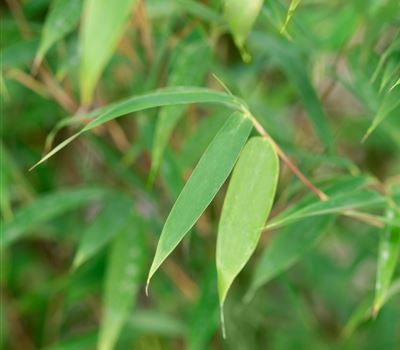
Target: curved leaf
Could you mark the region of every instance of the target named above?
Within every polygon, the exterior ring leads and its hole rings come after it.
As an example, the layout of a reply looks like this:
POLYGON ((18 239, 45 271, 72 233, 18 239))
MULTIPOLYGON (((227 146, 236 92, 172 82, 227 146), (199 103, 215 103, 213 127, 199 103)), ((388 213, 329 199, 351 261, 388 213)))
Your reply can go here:
POLYGON ((91 101, 94 89, 101 74, 116 47, 131 13, 131 11, 137 0, 85 0, 83 20, 80 39, 82 52, 81 57, 80 80, 81 97, 84 105, 88 105, 91 101))
MULTIPOLYGON (((45 161, 62 149, 83 133, 92 129, 109 121, 127 114, 156 107, 171 105, 198 103, 214 103, 221 104, 233 109, 239 109, 245 102, 236 97, 220 92, 206 88, 190 87, 178 87, 174 88, 161 89, 147 94, 133 97, 112 105, 90 113, 89 116, 96 118, 79 131, 59 144, 31 168, 32 169, 45 161)), ((63 121, 62 126, 64 126, 75 123, 74 119, 71 119, 71 122, 63 121)), ((85 116, 81 116, 79 120, 85 120, 85 116)))
POLYGON ((260 137, 254 137, 246 144, 234 169, 225 198, 219 225, 216 256, 219 295, 221 308, 223 304, 230 286, 235 278, 245 265, 256 248, 264 225, 273 203, 279 174, 279 162, 275 149, 269 141, 260 137))
POLYGON ((192 227, 213 199, 229 175, 249 134, 252 127, 251 120, 240 113, 236 112, 228 119, 214 138, 206 150, 190 177, 174 205, 166 221, 161 234, 154 259, 148 277, 148 284, 150 279, 161 264, 179 243, 185 235, 192 227))

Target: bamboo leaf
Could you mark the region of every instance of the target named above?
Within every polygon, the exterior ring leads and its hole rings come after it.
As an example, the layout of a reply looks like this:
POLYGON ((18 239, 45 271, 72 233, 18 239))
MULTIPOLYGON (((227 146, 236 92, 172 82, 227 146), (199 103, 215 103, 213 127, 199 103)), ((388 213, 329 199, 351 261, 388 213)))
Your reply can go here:
POLYGON ((102 248, 112 240, 122 230, 126 223, 132 215, 132 200, 128 197, 119 194, 110 197, 105 205, 93 221, 83 233, 73 263, 73 269, 77 268, 97 253, 102 248))
POLYGON ((302 257, 305 253, 311 249, 326 231, 330 221, 330 216, 326 215, 318 217, 304 219, 294 224, 287 226, 283 231, 276 234, 269 243, 257 265, 255 273, 253 277, 249 291, 246 296, 246 300, 249 301, 260 287, 268 282, 275 277, 289 268, 302 257))
POLYGON ((391 282, 394 273, 398 258, 400 249, 400 224, 393 224, 393 219, 396 217, 400 218, 400 213, 392 209, 389 209, 387 214, 388 218, 392 222, 387 225, 381 235, 378 258, 376 283, 375 288, 375 297, 373 305, 373 314, 376 315, 379 311, 383 304, 391 282))
POLYGON ((352 191, 348 192, 340 193, 330 197, 327 201, 320 201, 317 199, 313 198, 313 202, 305 204, 303 201, 293 207, 289 208, 271 220, 266 227, 268 229, 273 229, 287 225, 308 217, 330 214, 335 214, 344 213, 350 209, 355 209, 375 207, 381 207, 386 205, 386 198, 380 195, 379 193, 371 191, 352 191))
POLYGON ((116 238, 112 244, 106 272, 103 299, 104 310, 99 332, 98 347, 99 350, 112 350, 123 327, 128 318, 134 303, 134 299, 142 282, 143 274, 143 269, 146 253, 142 229, 136 218, 132 217, 125 228, 116 238))
POLYGON ((51 2, 50 9, 45 21, 42 32, 39 48, 37 52, 34 65, 38 66, 52 45, 61 39, 67 34, 74 29, 78 22, 81 14, 83 0, 56 0, 51 2))
POLYGON ((81 188, 83 189, 68 190, 57 192, 42 196, 18 211, 12 221, 3 226, 2 235, 0 242, 0 247, 7 246, 26 235, 33 230, 39 225, 56 217, 66 212, 84 205, 92 201, 100 199, 106 195, 107 191, 95 188, 81 188))
POLYGON ((229 288, 235 278, 245 265, 256 248, 260 235, 273 203, 279 174, 279 162, 275 150, 269 141, 260 137, 253 137, 246 145, 242 152, 233 172, 226 195, 219 224, 216 255, 219 297, 222 308, 229 288))
MULTIPOLYGON (((173 65, 168 82, 168 86, 193 85, 200 85, 209 66, 211 56, 211 52, 208 46, 202 42, 195 42, 195 43, 182 46, 173 65)), ((152 183, 160 166, 164 151, 173 130, 179 121, 183 116, 186 107, 182 105, 164 107, 160 110, 157 121, 152 152, 152 162, 150 174, 150 183, 152 183)))
POLYGON ((90 104, 94 89, 101 74, 107 63, 111 57, 122 35, 130 15, 137 0, 86 0, 84 6, 83 21, 80 36, 82 54, 81 55, 80 80, 81 99, 84 105, 90 104))
POLYGON ((224 15, 228 23, 230 28, 236 45, 241 51, 243 58, 245 62, 250 60, 250 56, 244 49, 244 45, 248 35, 252 28, 257 18, 263 4, 263 0, 251 0, 246 2, 239 0, 224 0, 224 15))
MULTIPOLYGON (((232 109, 239 109, 245 102, 236 97, 220 92, 205 88, 191 87, 176 87, 158 90, 147 94, 133 97, 94 112, 89 114, 90 117, 96 117, 92 121, 79 131, 59 144, 31 168, 31 170, 48 159, 66 146, 83 133, 92 129, 109 121, 127 114, 156 107, 171 105, 197 103, 215 103, 227 106, 232 109)), ((71 124, 67 121, 63 121, 62 126, 71 124)), ((79 120, 85 120, 85 116, 81 116, 79 120)), ((73 124, 76 122, 72 118, 71 123, 73 124)))
POLYGON ((214 138, 204 153, 174 205, 164 225, 158 244, 156 252, 148 277, 148 283, 153 275, 161 264, 178 244, 195 223, 210 203, 229 175, 249 134, 252 127, 251 120, 240 113, 236 112, 228 119, 214 138))

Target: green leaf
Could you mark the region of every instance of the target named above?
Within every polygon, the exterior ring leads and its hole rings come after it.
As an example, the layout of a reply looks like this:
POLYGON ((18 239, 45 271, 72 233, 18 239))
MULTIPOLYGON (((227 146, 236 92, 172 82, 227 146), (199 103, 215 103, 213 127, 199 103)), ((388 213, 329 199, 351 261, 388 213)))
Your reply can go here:
POLYGON ((260 287, 268 282, 275 277, 289 268, 302 257, 305 253, 311 249, 326 231, 330 221, 330 216, 326 215, 318 217, 304 219, 285 228, 282 232, 278 232, 270 241, 261 258, 257 265, 249 290, 246 296, 246 300, 249 301, 260 287))
POLYGON ((216 259, 220 305, 223 306, 228 291, 234 279, 243 268, 253 253, 259 240, 263 227, 268 216, 274 200, 279 173, 279 161, 273 145, 267 140, 260 137, 253 137, 245 146, 236 165, 231 178, 225 199, 219 224, 216 255, 216 259))
POLYGON ((105 286, 103 296, 103 302, 104 310, 99 332, 98 347, 99 350, 109 350, 113 349, 122 328, 128 319, 134 303, 134 299, 142 282, 143 276, 143 270, 146 254, 143 231, 142 227, 137 218, 133 217, 129 221, 125 228, 116 238, 111 247, 105 279, 105 286))
MULTIPOLYGON (((182 47, 181 46, 178 53, 170 74, 168 81, 168 86, 195 85, 200 85, 208 69, 211 57, 211 52, 208 46, 203 42, 196 42, 182 47)), ((166 146, 174 128, 183 116, 186 107, 182 105, 164 107, 160 110, 157 121, 153 144, 152 155, 152 162, 150 174, 150 183, 152 183, 160 166, 164 152, 166 146)))
POLYGON ((110 196, 105 205, 92 222, 82 234, 82 238, 79 244, 78 249, 73 262, 73 268, 76 269, 86 261, 96 254, 99 250, 109 243, 123 228, 132 215, 133 205, 132 200, 128 197, 117 194, 119 195, 110 196))
POLYGON ((242 53, 243 58, 246 62, 250 60, 250 56, 244 50, 244 45, 248 35, 252 28, 257 18, 263 4, 263 0, 251 0, 246 2, 241 0, 224 0, 224 15, 228 23, 232 33, 235 43, 242 53))
POLYGON ((304 218, 329 214, 334 214, 343 213, 350 209, 357 209, 371 207, 380 207, 386 205, 386 198, 380 195, 379 193, 371 191, 356 191, 352 192, 340 193, 330 197, 325 201, 321 201, 315 198, 314 198, 313 202, 306 205, 302 202, 294 207, 289 208, 271 220, 266 227, 268 229, 273 229, 293 223, 304 218))
POLYGON ((95 87, 100 76, 107 63, 111 57, 123 33, 130 15, 137 0, 86 0, 84 8, 83 21, 80 34, 81 48, 80 86, 82 103, 86 105, 90 104, 95 87))
POLYGON ((106 190, 94 188, 81 188, 83 189, 67 190, 45 195, 41 197, 19 210, 12 221, 3 226, 2 237, 0 241, 0 246, 4 247, 23 237, 33 230, 39 225, 56 217, 66 212, 84 205, 94 200, 98 200, 107 194, 106 190))
POLYGON ((288 9, 284 24, 283 25, 280 30, 280 32, 286 34, 288 37, 287 28, 292 17, 297 8, 300 3, 301 0, 291 0, 291 2, 288 9))
POLYGON ((250 37, 250 41, 258 50, 263 51, 275 61, 286 74, 295 87, 311 121, 314 128, 322 143, 329 152, 333 153, 334 147, 333 138, 329 126, 327 117, 322 107, 321 103, 311 82, 306 69, 306 65, 304 61, 297 50, 284 41, 280 41, 261 33, 253 33, 250 37))
MULTIPOLYGON (((190 87, 177 87, 173 88, 162 89, 143 95, 133 97, 111 105, 89 114, 90 117, 97 117, 78 132, 62 142, 46 155, 30 169, 32 169, 45 161, 62 149, 83 133, 92 129, 109 121, 127 114, 156 107, 179 104, 202 103, 215 103, 224 105, 232 109, 240 109, 244 102, 239 98, 220 92, 206 88, 190 87)), ((62 126, 76 123, 77 120, 71 119, 63 121, 62 126)), ((85 120, 85 116, 80 116, 80 121, 85 120)))
POLYGON ((161 234, 154 259, 148 277, 148 283, 153 275, 161 264, 179 243, 185 235, 192 227, 213 199, 229 175, 249 134, 252 127, 251 120, 237 111, 227 120, 208 147, 190 177, 174 205, 166 221, 161 234))
MULTIPOLYGON (((382 233, 379 248, 376 283, 375 288, 375 297, 373 305, 373 314, 376 315, 379 311, 386 297, 395 269, 400 249, 400 225, 388 224, 382 233)), ((389 220, 393 220, 396 216, 400 219, 400 213, 392 209, 389 209, 387 215, 389 220)))
POLYGON ((395 84, 386 94, 383 99, 370 126, 367 131, 363 137, 362 141, 365 141, 369 136, 384 120, 384 119, 390 115, 390 113, 400 106, 400 85, 395 84))
POLYGON ((83 0, 55 0, 51 2, 50 9, 45 21, 42 32, 39 48, 35 60, 35 66, 39 65, 45 55, 52 45, 61 39, 67 34, 74 29, 78 22, 81 14, 83 0))

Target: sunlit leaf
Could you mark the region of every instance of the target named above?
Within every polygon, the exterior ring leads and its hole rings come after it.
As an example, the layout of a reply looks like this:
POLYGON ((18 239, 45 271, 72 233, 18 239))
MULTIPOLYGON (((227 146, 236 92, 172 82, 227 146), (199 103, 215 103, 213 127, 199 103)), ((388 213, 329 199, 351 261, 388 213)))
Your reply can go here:
POLYGON ((260 137, 253 137, 246 145, 242 152, 233 172, 226 195, 219 224, 216 257, 220 305, 223 305, 228 291, 234 279, 243 268, 255 250, 261 234, 263 226, 268 216, 274 200, 279 172, 279 162, 274 148, 269 141, 260 137))
POLYGON ((137 218, 131 218, 122 232, 117 236, 112 244, 106 272, 103 296, 103 314, 99 332, 98 347, 99 350, 109 350, 113 349, 123 326, 128 319, 134 303, 136 295, 143 281, 143 270, 146 254, 144 239, 143 230, 137 218))
POLYGON ((236 112, 225 123, 209 145, 190 177, 174 205, 166 221, 161 234, 154 259, 149 273, 148 282, 161 264, 179 243, 185 235, 193 226, 215 196, 229 175, 249 134, 252 127, 251 120, 240 113, 236 112))
POLYGON ((331 220, 330 216, 325 215, 319 217, 303 219, 295 224, 289 225, 282 231, 277 233, 268 244, 260 260, 257 265, 251 284, 249 291, 246 296, 246 300, 250 300, 258 289, 272 279, 289 268, 301 258, 305 253, 311 249, 326 231, 331 220))
POLYGON ((39 48, 35 60, 35 65, 38 65, 52 45, 61 39, 67 34, 74 29, 78 22, 81 14, 83 0, 55 0, 51 2, 50 9, 45 21, 43 28, 39 48))
POLYGON ((84 5, 83 20, 81 28, 81 52, 80 83, 81 97, 83 104, 87 105, 90 103, 95 87, 100 76, 107 63, 111 57, 123 33, 130 15, 137 0, 86 0, 84 5))
MULTIPOLYGON (((385 228, 381 234, 379 249, 377 268, 377 273, 375 289, 375 297, 373 305, 373 313, 376 315, 379 311, 384 301, 390 285, 398 259, 400 248, 400 224, 389 223, 385 228)), ((389 220, 392 221, 396 216, 400 218, 400 213, 392 209, 389 209, 387 215, 389 220)))
POLYGON ((73 264, 73 268, 75 269, 93 256, 102 248, 107 244, 125 227, 127 222, 132 217, 133 204, 131 199, 122 195, 115 195, 109 197, 107 202, 104 207, 97 215, 90 225, 83 231, 81 240, 76 253, 73 264))
POLYGON ((2 238, 0 241, 0 246, 6 246, 21 238, 34 230, 34 228, 64 213, 73 209, 78 208, 92 201, 99 200, 107 194, 106 190, 95 188, 84 188, 80 189, 61 191, 45 195, 39 198, 17 211, 12 221, 3 226, 2 233, 2 238))

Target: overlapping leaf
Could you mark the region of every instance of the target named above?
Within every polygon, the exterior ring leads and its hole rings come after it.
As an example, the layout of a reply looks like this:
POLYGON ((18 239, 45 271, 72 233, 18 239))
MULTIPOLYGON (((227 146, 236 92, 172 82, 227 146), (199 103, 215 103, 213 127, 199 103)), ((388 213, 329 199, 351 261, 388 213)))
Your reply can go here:
POLYGON ((242 113, 236 112, 225 123, 210 144, 197 165, 174 205, 166 221, 161 234, 154 259, 149 273, 148 282, 152 276, 161 264, 178 244, 195 223, 210 203, 229 175, 249 134, 252 127, 251 120, 243 115, 242 113))
POLYGON ((279 162, 274 148, 269 141, 260 137, 253 137, 246 145, 241 154, 232 176, 225 199, 219 224, 217 244, 216 259, 220 305, 223 306, 228 291, 234 279, 243 268, 253 253, 256 247, 262 232, 262 228, 268 216, 274 200, 279 172, 279 162))

